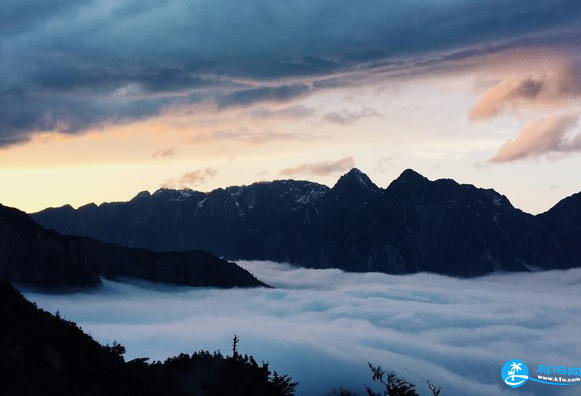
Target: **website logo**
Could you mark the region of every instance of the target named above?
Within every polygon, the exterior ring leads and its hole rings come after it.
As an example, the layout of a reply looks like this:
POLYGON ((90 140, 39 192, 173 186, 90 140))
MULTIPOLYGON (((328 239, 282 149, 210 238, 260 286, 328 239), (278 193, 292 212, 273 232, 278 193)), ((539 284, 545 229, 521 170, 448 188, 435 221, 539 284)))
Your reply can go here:
POLYGON ((557 366, 538 364, 538 368, 535 373, 530 374, 528 368, 525 363, 517 359, 513 359, 506 362, 501 371, 501 376, 505 384, 513 388, 519 387, 529 380, 545 384, 554 385, 570 385, 581 384, 581 369, 577 367, 573 367, 557 366))
POLYGON ((511 387, 516 388, 522 386, 529 378, 529 372, 528 368, 524 362, 514 359, 507 362, 503 367, 501 373, 504 383, 511 387))

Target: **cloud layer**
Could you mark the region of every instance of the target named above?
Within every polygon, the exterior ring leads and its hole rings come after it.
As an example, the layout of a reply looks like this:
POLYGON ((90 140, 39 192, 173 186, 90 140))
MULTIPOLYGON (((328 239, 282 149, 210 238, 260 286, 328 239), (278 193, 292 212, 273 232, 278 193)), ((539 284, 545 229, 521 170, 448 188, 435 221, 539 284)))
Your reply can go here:
POLYGON ((578 101, 581 97, 581 67, 579 63, 562 65, 556 64, 538 76, 503 80, 492 87, 482 94, 469 113, 469 120, 474 121, 492 118, 504 111, 516 112, 528 109, 552 110, 564 107, 572 101, 578 101))
POLYGON ((506 162, 528 158, 540 157, 544 155, 551 156, 558 156, 573 152, 581 152, 581 134, 567 135, 577 124, 579 118, 579 114, 567 114, 569 115, 556 116, 533 120, 526 124, 514 139, 509 140, 500 147, 497 153, 489 162, 506 162))
POLYGON ((165 182, 162 187, 166 188, 175 189, 194 188, 200 184, 202 184, 208 180, 214 178, 218 173, 217 169, 210 167, 206 167, 208 168, 195 170, 184 174, 177 179, 173 178, 165 182))
POLYGON ((468 119, 471 123, 492 119, 506 113, 530 118, 516 136, 503 144, 488 162, 495 163, 508 162, 526 159, 536 159, 544 157, 551 159, 559 159, 567 154, 581 151, 581 135, 574 130, 581 113, 581 67, 578 61, 572 63, 557 58, 550 67, 542 68, 533 76, 504 79, 492 86, 481 95, 469 112, 468 119))
POLYGON ((310 163, 306 163, 290 168, 283 169, 280 173, 281 176, 310 175, 325 176, 332 174, 347 172, 356 165, 352 156, 341 158, 335 161, 330 161, 310 163))
MULTIPOLYGON (((482 396, 515 393, 501 382, 500 369, 509 359, 519 358, 534 372, 539 364, 579 368, 581 347, 577 336, 581 323, 581 303, 573 297, 581 294, 581 270, 495 275, 469 280, 426 274, 395 276, 374 273, 362 274, 344 273, 338 270, 312 270, 265 262, 243 262, 242 265, 275 288, 251 290, 225 290, 172 287, 138 282, 126 283, 106 282, 101 289, 70 295, 46 295, 28 291, 24 295, 44 308, 77 322, 98 340, 107 344, 116 339, 128 348, 127 358, 146 356, 162 360, 167 356, 203 349, 229 351, 233 334, 240 335, 239 351, 270 362, 271 367, 300 381, 298 395, 326 395, 333 388, 346 387, 363 394, 363 385, 371 385, 367 361, 394 370, 416 384, 421 394, 428 394, 425 380, 441 385, 443 393, 482 396)), ((522 395, 577 395, 581 386, 559 387, 529 382, 517 391, 522 395)))
POLYGON ((130 0, 54 1, 49 7, 41 0, 5 0, 0 5, 0 146, 26 141, 34 133, 53 130, 70 133, 155 117, 168 111, 210 102, 219 108, 273 102, 283 102, 308 95, 318 89, 349 85, 380 72, 412 73, 414 68, 430 68, 489 52, 494 47, 505 49, 525 45, 533 36, 536 43, 562 45, 577 42, 581 16, 581 3, 574 0, 543 0, 532 3, 528 0, 435 2, 427 0, 396 2, 369 0, 357 7, 346 1, 329 2, 320 0, 286 2, 282 1, 254 0, 243 3, 231 0, 185 2, 177 0, 154 1, 130 0))

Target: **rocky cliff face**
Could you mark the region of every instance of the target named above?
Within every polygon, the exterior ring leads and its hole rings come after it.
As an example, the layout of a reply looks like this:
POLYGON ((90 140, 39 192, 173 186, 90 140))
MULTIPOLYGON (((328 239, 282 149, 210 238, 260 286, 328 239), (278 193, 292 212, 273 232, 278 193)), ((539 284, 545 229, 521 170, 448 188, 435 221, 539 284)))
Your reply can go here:
POLYGON ((530 261, 526 256, 526 251, 517 244, 530 245, 530 233, 537 232, 534 217, 512 207, 507 198, 492 190, 479 189, 470 185, 461 185, 451 180, 442 179, 432 182, 412 171, 407 170, 385 190, 385 195, 391 204, 405 240, 413 249, 411 253, 414 261, 424 270, 469 276, 492 272, 496 270, 527 270, 525 263, 530 261))
POLYGON ((100 282, 100 278, 131 277, 154 281, 194 286, 241 287, 265 286, 244 269, 204 251, 192 251, 159 253, 146 250, 114 245, 86 237, 64 236, 56 232, 44 229, 23 212, 0 205, 0 278, 45 287, 56 288, 97 286, 100 282))
POLYGON ((506 197, 494 191, 461 184, 449 179, 431 181, 412 170, 406 170, 385 189, 378 187, 362 172, 353 168, 331 188, 311 182, 287 180, 220 189, 207 193, 184 190, 159 190, 153 194, 141 193, 130 202, 88 205, 75 210, 70 207, 47 209, 32 216, 44 226, 66 233, 88 236, 129 246, 149 248, 160 251, 170 250, 203 249, 233 259, 265 259, 290 262, 310 267, 336 267, 351 271, 379 271, 391 273, 406 273, 424 271, 463 276, 475 276, 501 270, 518 271, 533 268, 565 268, 581 265, 581 234, 574 231, 581 226, 581 197, 577 195, 564 200, 545 214, 533 216, 514 208, 506 197))

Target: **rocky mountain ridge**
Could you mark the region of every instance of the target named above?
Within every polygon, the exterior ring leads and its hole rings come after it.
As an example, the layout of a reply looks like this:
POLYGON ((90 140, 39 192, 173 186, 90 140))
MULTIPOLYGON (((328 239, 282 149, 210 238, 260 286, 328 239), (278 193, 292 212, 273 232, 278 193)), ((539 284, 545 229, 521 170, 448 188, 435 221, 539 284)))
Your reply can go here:
POLYGON ((493 190, 458 183, 450 179, 430 180, 410 169, 406 170, 386 188, 377 187, 361 170, 353 169, 340 178, 333 188, 307 181, 283 180, 217 189, 208 193, 186 190, 161 189, 152 194, 143 191, 130 201, 97 205, 91 204, 75 209, 69 206, 48 209, 32 215, 39 223, 63 233, 88 236, 110 242, 133 247, 144 247, 158 251, 204 249, 229 259, 250 259, 283 261, 308 267, 326 268, 335 267, 350 271, 378 271, 390 273, 409 273, 424 271, 460 276, 477 276, 496 271, 519 271, 574 267, 581 264, 581 237, 577 231, 581 225, 581 193, 565 199, 543 215, 533 216, 513 207, 506 197, 493 190))
POLYGON ((19 210, 0 205, 0 278, 46 288, 94 287, 100 284, 102 278, 114 279, 118 277, 138 278, 151 281, 196 286, 235 287, 252 287, 265 285, 239 266, 201 250, 192 250, 181 252, 155 252, 141 248, 132 248, 107 243, 86 237, 74 236, 64 236, 53 230, 47 230, 38 224, 27 215, 19 210))

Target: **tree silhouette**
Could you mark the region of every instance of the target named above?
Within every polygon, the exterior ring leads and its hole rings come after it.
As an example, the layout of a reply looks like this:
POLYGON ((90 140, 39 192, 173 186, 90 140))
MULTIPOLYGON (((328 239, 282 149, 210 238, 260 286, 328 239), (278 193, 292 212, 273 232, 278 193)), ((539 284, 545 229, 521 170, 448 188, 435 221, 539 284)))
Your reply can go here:
POLYGON ((42 310, 27 300, 7 282, 0 279, 0 396, 54 395, 65 396, 93 396, 97 395, 120 396, 293 396, 297 384, 289 377, 270 370, 267 362, 260 364, 251 356, 240 354, 238 350, 239 337, 234 335, 232 356, 225 356, 219 352, 200 351, 191 355, 184 353, 161 362, 148 363, 149 358, 124 359, 125 347, 116 341, 109 345, 101 345, 86 334, 74 323, 42 310))
POLYGON ((123 355, 125 354, 126 350, 126 348, 122 345, 116 341, 113 341, 113 343, 110 347, 108 343, 102 348, 109 353, 114 357, 117 364, 121 364, 125 362, 123 355))
POLYGON ((434 396, 439 396, 440 390, 441 392, 441 387, 439 386, 437 386, 429 382, 431 381, 427 380, 427 382, 428 386, 431 391, 433 395, 434 396))
MULTIPOLYGON (((379 393, 375 392, 370 388, 366 386, 365 388, 368 396, 419 396, 415 388, 415 385, 396 375, 396 373, 392 371, 383 369, 379 366, 375 367, 370 363, 368 363, 369 367, 373 373, 372 378, 373 381, 377 381, 383 385, 383 393, 379 393)), ((427 384, 433 396, 439 396, 441 389, 441 387, 434 385, 428 379, 427 384)), ((354 396, 355 393, 345 390, 342 387, 339 392, 339 396, 354 396)))
MULTIPOLYGON (((379 381, 385 388, 383 392, 383 396, 419 396, 416 390, 416 386, 402 378, 398 377, 393 371, 388 370, 384 370, 379 366, 375 367, 370 363, 368 363, 370 369, 373 374, 371 378, 375 381, 379 381)), ((368 396, 381 396, 381 394, 373 392, 370 387, 365 387, 368 396)))
POLYGON ((232 358, 236 361, 239 357, 237 349, 237 345, 239 341, 239 337, 235 334, 233 339, 232 348, 232 358))

